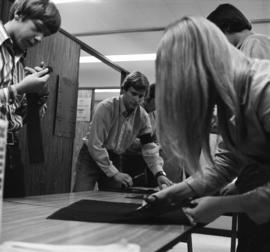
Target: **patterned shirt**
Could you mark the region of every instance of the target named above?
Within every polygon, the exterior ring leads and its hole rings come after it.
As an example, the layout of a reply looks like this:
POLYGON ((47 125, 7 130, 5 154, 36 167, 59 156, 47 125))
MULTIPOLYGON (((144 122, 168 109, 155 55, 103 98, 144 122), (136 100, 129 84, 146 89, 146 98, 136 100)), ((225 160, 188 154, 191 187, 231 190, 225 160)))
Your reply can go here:
MULTIPOLYGON (((117 154, 121 154, 127 150, 137 137, 148 133, 152 134, 152 130, 150 120, 148 114, 143 108, 139 106, 130 114, 126 111, 123 101, 123 96, 106 99, 98 104, 94 114, 93 119, 90 125, 88 134, 85 140, 90 154, 107 176, 110 177, 114 175, 118 172, 117 168, 113 165, 109 158, 107 150, 110 150, 117 154)), ((149 168, 154 174, 157 172, 162 170, 163 161, 159 155, 159 147, 153 142, 142 145, 142 154, 149 168)))
POLYGON ((25 101, 25 97, 23 96, 17 95, 15 88, 12 86, 24 79, 24 67, 22 61, 24 55, 15 56, 13 49, 13 44, 11 39, 7 33, 2 23, 0 23, 0 117, 9 120, 9 130, 17 130, 21 128, 23 124, 22 115, 21 113, 24 111, 25 101))

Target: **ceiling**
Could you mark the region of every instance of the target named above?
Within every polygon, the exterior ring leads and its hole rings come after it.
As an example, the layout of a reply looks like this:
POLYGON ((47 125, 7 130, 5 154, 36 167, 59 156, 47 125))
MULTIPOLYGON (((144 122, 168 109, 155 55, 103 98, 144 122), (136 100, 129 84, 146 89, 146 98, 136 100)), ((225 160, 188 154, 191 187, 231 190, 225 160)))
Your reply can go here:
MULTIPOLYGON (((155 53, 159 40, 162 35, 162 28, 166 27, 169 23, 185 15, 195 15, 206 16, 221 3, 229 2, 236 6, 251 20, 270 19, 270 0, 238 0, 230 1, 208 0, 78 0, 71 3, 67 3, 57 4, 62 17, 62 28, 98 51, 104 55, 142 54, 155 53)), ((101 63, 88 63, 80 65, 80 86, 100 86, 104 87, 115 86, 119 86, 120 80, 120 73, 101 63)), ((114 63, 130 71, 137 70, 142 72, 148 77, 150 82, 155 81, 154 64, 154 60, 150 61, 118 62, 114 63)), ((270 34, 270 23, 265 23, 261 24, 254 24, 254 30, 261 33, 270 34)), ((83 51, 82 56, 87 55, 83 51)))

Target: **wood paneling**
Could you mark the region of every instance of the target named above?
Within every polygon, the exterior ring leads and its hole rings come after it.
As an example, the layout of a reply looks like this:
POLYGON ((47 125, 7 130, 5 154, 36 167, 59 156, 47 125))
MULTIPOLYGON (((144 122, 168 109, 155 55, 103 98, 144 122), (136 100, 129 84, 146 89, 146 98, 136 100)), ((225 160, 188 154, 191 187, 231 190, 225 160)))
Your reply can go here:
POLYGON ((88 199, 114 202, 139 203, 143 201, 132 197, 136 196, 136 194, 105 192, 99 191, 95 192, 82 192, 69 194, 49 195, 29 197, 17 199, 10 199, 3 202, 3 218, 1 242, 13 240, 40 243, 63 244, 102 245, 115 242, 119 242, 122 238, 129 242, 141 245, 141 252, 158 251, 168 251, 168 245, 172 246, 179 242, 184 234, 192 230, 192 226, 176 225, 148 225, 100 223, 72 221, 64 221, 45 218, 60 208, 82 199, 88 199))
MULTIPOLYGON (((42 127, 43 143, 45 158, 45 162, 38 164, 29 164, 27 145, 26 126, 21 132, 21 146, 23 158, 23 162, 25 166, 25 175, 26 191, 27 195, 35 195, 52 193, 69 192, 70 190, 71 173, 73 146, 73 137, 56 136, 54 133, 57 100, 59 79, 62 81, 67 81, 72 84, 72 88, 76 92, 67 92, 71 95, 66 100, 75 108, 72 113, 70 109, 61 116, 71 119, 70 123, 75 125, 77 100, 78 78, 78 74, 80 50, 80 46, 75 42, 60 33, 45 38, 42 43, 28 51, 26 65, 31 66, 39 65, 42 60, 54 69, 49 81, 49 90, 48 109, 46 114, 41 120, 42 127)), ((63 127, 68 127, 68 125, 63 125, 63 127)), ((74 131, 72 135, 76 133, 74 131)), ((75 126, 73 130, 75 131, 75 126)))
POLYGON ((0 3, 0 20, 4 23, 5 23, 9 20, 8 19, 9 10, 12 4, 13 0, 1 0, 0 3))

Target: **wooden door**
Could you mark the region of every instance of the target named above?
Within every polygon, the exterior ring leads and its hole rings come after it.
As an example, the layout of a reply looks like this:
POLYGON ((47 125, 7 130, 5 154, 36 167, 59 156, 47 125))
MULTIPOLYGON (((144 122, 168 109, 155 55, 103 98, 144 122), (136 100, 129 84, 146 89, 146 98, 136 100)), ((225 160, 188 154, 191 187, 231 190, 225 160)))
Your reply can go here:
POLYGON ((28 154, 26 127, 21 131, 20 140, 20 144, 22 151, 23 161, 25 168, 25 173, 26 195, 35 195, 68 192, 70 191, 71 173, 73 148, 73 144, 75 132, 76 116, 78 81, 78 75, 80 51, 80 46, 75 42, 61 33, 56 34, 44 39, 40 45, 28 51, 26 61, 26 65, 33 66, 39 65, 42 60, 54 69, 49 81, 49 96, 47 104, 48 106, 47 112, 41 120, 43 143, 45 158, 45 163, 30 164, 28 154))

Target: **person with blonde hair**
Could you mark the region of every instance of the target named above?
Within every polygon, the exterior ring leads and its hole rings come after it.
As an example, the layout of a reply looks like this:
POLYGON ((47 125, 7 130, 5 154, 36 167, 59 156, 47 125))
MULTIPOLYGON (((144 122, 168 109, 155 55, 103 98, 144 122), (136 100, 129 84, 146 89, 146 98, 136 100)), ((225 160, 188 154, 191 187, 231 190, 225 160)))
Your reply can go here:
MULTIPOLYGON (((252 58, 265 59, 270 60, 270 37, 267 35, 257 33, 253 31, 252 24, 242 12, 233 5, 227 3, 220 5, 207 16, 208 19, 220 28, 230 42, 247 56, 252 58)), ((238 178, 234 180, 223 188, 221 190, 221 194, 235 194, 247 191, 247 187, 253 187, 262 180, 263 182, 265 178, 265 171, 260 171, 253 166, 248 166, 239 174, 238 178)), ((252 237, 254 232, 256 232, 257 226, 246 214, 242 213, 238 215, 238 223, 240 223, 238 230, 238 236, 244 241, 250 240, 250 236, 252 237)), ((238 243, 238 250, 245 251, 245 247, 248 246, 248 242, 238 243)))
POLYGON ((270 145, 270 61, 249 58, 230 44, 219 28, 209 21, 201 17, 184 17, 178 21, 168 26, 158 46, 156 66, 158 129, 159 141, 166 155, 172 155, 177 158, 178 162, 185 162, 185 168, 191 176, 182 182, 174 185, 148 197, 147 202, 157 201, 161 204, 167 201, 181 201, 187 198, 194 198, 192 202, 195 207, 183 209, 193 223, 209 223, 225 212, 244 212, 260 227, 249 241, 249 248, 245 252, 253 251, 262 252, 270 251, 270 157, 269 153, 270 145), (265 179, 253 188, 249 188, 241 194, 226 196, 205 196, 213 195, 240 173, 241 169, 248 166, 253 166, 265 172, 265 179), (209 137, 214 106, 217 106, 218 127, 224 143, 219 147, 214 159, 210 156, 209 137), (209 166, 201 168, 199 161, 202 152, 207 158, 209 166))

